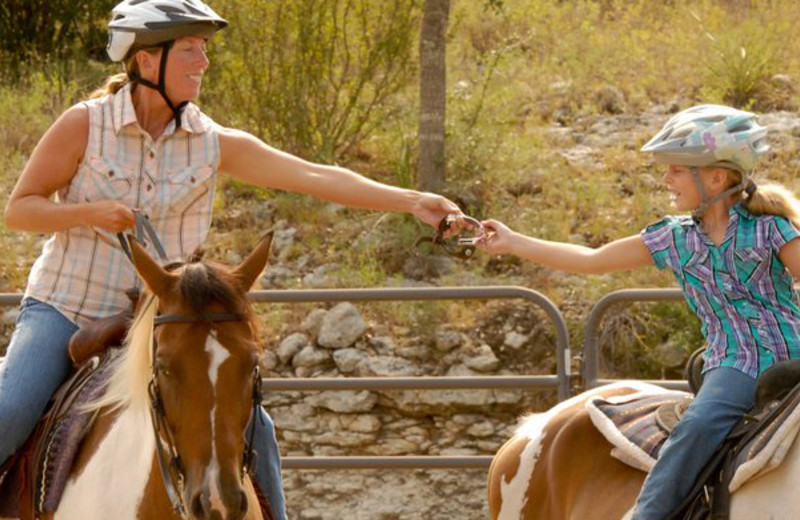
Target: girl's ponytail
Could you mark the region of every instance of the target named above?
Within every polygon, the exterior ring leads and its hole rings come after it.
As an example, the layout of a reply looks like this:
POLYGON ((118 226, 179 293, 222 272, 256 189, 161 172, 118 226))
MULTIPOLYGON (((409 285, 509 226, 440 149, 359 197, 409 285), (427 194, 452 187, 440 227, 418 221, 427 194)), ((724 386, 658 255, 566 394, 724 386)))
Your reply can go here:
POLYGON ((760 215, 764 214, 781 216, 787 218, 792 223, 794 227, 800 230, 800 202, 792 192, 781 185, 777 184, 759 184, 753 192, 749 195, 743 192, 743 205, 749 212, 755 215, 760 215))

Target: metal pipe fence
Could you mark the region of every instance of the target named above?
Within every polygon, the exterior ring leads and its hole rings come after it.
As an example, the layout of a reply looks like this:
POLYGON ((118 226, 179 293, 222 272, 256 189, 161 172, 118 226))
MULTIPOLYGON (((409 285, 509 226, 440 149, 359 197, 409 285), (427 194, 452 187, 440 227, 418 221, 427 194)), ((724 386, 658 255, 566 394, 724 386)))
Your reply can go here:
MULTIPOLYGON (((582 369, 583 385, 588 389, 619 381, 612 379, 599 379, 599 354, 598 339, 600 325, 605 314, 612 305, 641 301, 648 302, 671 301, 683 300, 682 290, 678 289, 626 289, 612 292, 606 295, 596 302, 591 311, 586 323, 583 353, 584 358, 582 369)), ((682 380, 646 380, 645 382, 662 386, 668 388, 682 390, 689 390, 688 383, 682 380)))
MULTIPOLYGON (((288 303, 400 301, 524 299, 542 308, 556 327, 557 375, 533 376, 346 378, 313 378, 263 379, 264 390, 288 391, 349 390, 408 390, 534 388, 557 387, 559 401, 570 396, 571 376, 571 353, 567 328, 564 317, 553 303, 539 292, 528 288, 507 286, 477 286, 473 287, 394 288, 302 290, 264 290, 251 292, 250 296, 256 303, 288 303)), ((488 468, 492 456, 465 456, 329 457, 295 457, 283 458, 283 467, 289 469, 324 469, 328 468, 349 469, 405 468, 449 469, 458 468, 488 468)), ((19 294, 0 293, 0 306, 18 304, 22 298, 19 294)))

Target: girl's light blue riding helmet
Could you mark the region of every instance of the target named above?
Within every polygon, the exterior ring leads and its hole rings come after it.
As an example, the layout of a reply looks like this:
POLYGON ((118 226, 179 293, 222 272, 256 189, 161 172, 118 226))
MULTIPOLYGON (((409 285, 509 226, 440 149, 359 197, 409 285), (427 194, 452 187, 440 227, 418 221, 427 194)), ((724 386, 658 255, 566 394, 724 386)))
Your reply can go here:
POLYGON ((700 207, 692 214, 697 218, 701 217, 712 202, 744 190, 751 181, 748 177, 760 159, 770 148, 766 141, 767 129, 756 122, 757 116, 753 113, 719 105, 699 105, 683 111, 673 116, 655 136, 642 147, 641 151, 652 153, 656 161, 660 163, 689 166, 701 195, 702 201, 700 207), (704 187, 699 177, 699 167, 706 166, 723 167, 741 172, 742 182, 713 197, 707 197, 704 187))

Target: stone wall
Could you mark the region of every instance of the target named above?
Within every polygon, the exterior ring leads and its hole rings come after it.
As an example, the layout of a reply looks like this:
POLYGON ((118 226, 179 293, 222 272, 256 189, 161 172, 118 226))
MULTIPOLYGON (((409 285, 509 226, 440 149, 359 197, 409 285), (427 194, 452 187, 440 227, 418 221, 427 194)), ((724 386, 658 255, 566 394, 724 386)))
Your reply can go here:
MULTIPOLYGON (((269 392, 265 397, 265 406, 274 419, 283 455, 492 455, 509 438, 520 414, 527 409, 543 409, 555 402, 554 391, 502 390, 392 390, 364 391, 269 392)), ((530 349, 556 350, 550 334, 536 339, 531 332, 535 325, 515 327, 501 335, 502 344, 493 346, 467 333, 443 327, 430 339, 411 345, 388 336, 369 336, 370 328, 355 305, 343 302, 328 310, 316 309, 263 356, 263 364, 267 377, 389 377, 434 375, 467 376, 512 374, 499 359, 509 353, 532 360, 537 358, 525 354, 530 349)), ((346 470, 306 471, 286 470, 285 479, 289 517, 310 520, 324 520, 345 518, 372 519, 486 518, 486 472, 482 470, 346 470)), ((527 369, 516 373, 535 373, 542 370, 526 361, 527 369)))

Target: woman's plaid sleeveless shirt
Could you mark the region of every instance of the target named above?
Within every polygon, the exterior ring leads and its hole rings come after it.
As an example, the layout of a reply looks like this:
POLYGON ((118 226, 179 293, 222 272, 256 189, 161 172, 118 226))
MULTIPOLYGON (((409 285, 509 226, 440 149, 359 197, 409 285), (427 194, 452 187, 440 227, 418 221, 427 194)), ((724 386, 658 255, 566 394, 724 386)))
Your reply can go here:
POLYGON ((645 229, 641 235, 658 269, 670 268, 683 290, 686 301, 702 322, 702 332, 708 341, 704 370, 727 365, 755 378, 777 361, 800 358, 800 311, 797 294, 793 287, 794 280, 778 256, 780 248, 800 235, 787 219, 779 216, 750 214, 740 203, 729 210, 730 221, 722 244, 718 248, 691 217, 667 217, 645 229))
MULTIPOLYGON (((105 200, 116 200, 131 208, 137 208, 149 218, 164 246, 169 261, 180 260, 205 241, 210 225, 216 175, 219 159, 218 126, 191 103, 183 111, 182 128, 175 130, 175 121, 170 122, 164 133, 155 142, 138 124, 131 99, 130 84, 115 94, 87 101, 90 126, 87 146, 83 159, 70 183, 57 193, 57 203, 72 204, 105 200)), ((131 263, 122 251, 115 235, 99 228, 77 227, 56 233, 44 244, 43 251, 32 268, 25 294, 50 304, 78 324, 121 311, 130 305, 124 290, 141 285, 131 263)), ((147 244, 149 251, 154 254, 152 246, 147 244)))

